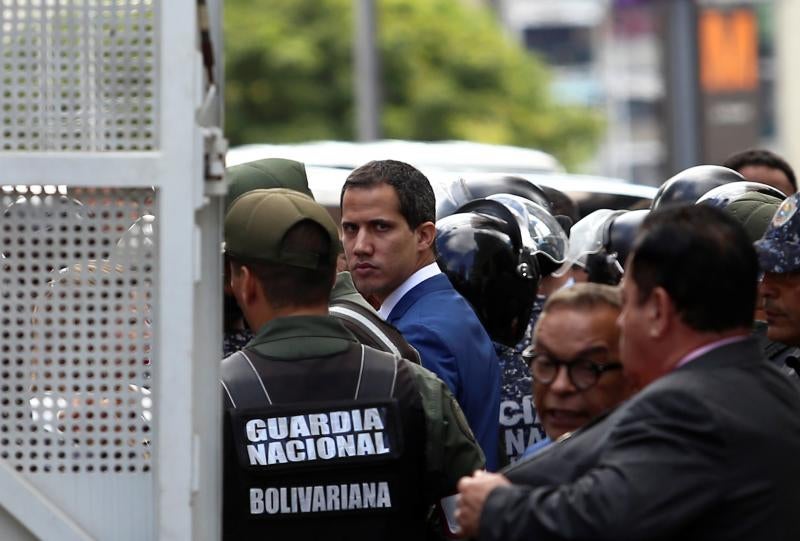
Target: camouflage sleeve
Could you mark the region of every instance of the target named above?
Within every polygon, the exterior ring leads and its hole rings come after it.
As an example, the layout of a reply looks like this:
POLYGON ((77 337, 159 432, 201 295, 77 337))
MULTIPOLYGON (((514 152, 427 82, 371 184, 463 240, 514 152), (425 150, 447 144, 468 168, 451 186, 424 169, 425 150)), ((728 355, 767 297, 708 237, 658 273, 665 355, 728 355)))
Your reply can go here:
POLYGON ((434 500, 456 493, 456 485, 461 476, 470 475, 477 469, 485 469, 485 458, 468 425, 462 410, 445 384, 432 372, 420 366, 409 363, 413 368, 415 377, 421 396, 426 418, 427 437, 426 460, 428 487, 434 500))

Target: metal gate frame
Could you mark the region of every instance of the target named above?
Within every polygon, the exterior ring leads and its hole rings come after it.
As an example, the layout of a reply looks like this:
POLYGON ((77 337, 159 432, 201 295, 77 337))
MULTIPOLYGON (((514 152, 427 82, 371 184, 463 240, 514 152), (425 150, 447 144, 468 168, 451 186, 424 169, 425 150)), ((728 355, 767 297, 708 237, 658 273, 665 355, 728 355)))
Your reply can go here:
MULTIPOLYGON (((207 4, 202 0, 156 0, 160 22, 160 96, 159 149, 152 152, 0 152, 0 184, 53 184, 84 187, 103 186, 126 187, 155 187, 158 192, 160 233, 159 246, 160 269, 155 354, 154 396, 156 431, 153 460, 154 474, 153 501, 141 505, 155 505, 156 526, 154 532, 141 532, 141 539, 219 539, 220 526, 221 459, 218 372, 221 348, 221 261, 220 252, 223 184, 221 179, 205 179, 204 153, 220 140, 221 113, 221 1, 208 0, 210 32, 217 60, 213 68, 217 85, 210 90, 204 70, 198 28, 198 4, 207 4)), ((5 463, 0 460, 0 504, 34 535, 42 539, 90 540, 90 534, 5 463)), ((219 162, 210 169, 219 172, 219 162)))

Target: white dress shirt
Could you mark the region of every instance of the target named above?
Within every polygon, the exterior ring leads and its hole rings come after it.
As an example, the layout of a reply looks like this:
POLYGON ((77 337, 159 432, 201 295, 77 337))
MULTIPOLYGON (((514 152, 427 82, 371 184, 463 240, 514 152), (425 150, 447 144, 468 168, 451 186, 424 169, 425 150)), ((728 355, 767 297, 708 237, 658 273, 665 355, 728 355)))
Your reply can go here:
POLYGON ((379 308, 378 313, 382 319, 386 320, 393 309, 406 294, 417 285, 428 279, 442 273, 437 264, 438 263, 434 262, 421 268, 415 272, 408 278, 384 300, 383 304, 379 308))

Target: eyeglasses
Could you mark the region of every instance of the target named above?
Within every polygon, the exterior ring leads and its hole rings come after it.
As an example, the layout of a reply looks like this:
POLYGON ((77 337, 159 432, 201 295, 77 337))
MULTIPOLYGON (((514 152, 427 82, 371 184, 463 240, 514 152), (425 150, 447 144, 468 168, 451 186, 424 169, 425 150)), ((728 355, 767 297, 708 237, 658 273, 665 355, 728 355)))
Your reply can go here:
POLYGON ((622 369, 622 364, 618 362, 611 362, 599 364, 584 358, 576 358, 566 362, 538 352, 529 347, 523 351, 522 356, 529 366, 534 380, 547 385, 555 381, 561 366, 566 366, 568 376, 575 388, 582 391, 590 388, 597 383, 599 379, 604 372, 622 369))

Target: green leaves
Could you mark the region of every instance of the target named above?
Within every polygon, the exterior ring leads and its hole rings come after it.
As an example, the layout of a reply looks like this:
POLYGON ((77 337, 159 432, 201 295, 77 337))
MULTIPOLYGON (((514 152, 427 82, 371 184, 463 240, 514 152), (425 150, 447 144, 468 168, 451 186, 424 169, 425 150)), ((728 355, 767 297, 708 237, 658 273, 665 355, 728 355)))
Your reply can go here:
MULTIPOLYGON (((557 105, 549 95, 547 68, 502 30, 489 10, 457 0, 378 0, 379 40, 383 78, 383 104, 382 127, 384 137, 423 140, 464 139, 537 148, 553 153, 567 166, 575 166, 592 153, 603 127, 599 115, 587 109, 557 105)), ((352 32, 353 0, 226 0, 225 7, 227 132, 232 144, 354 138, 352 32)))

